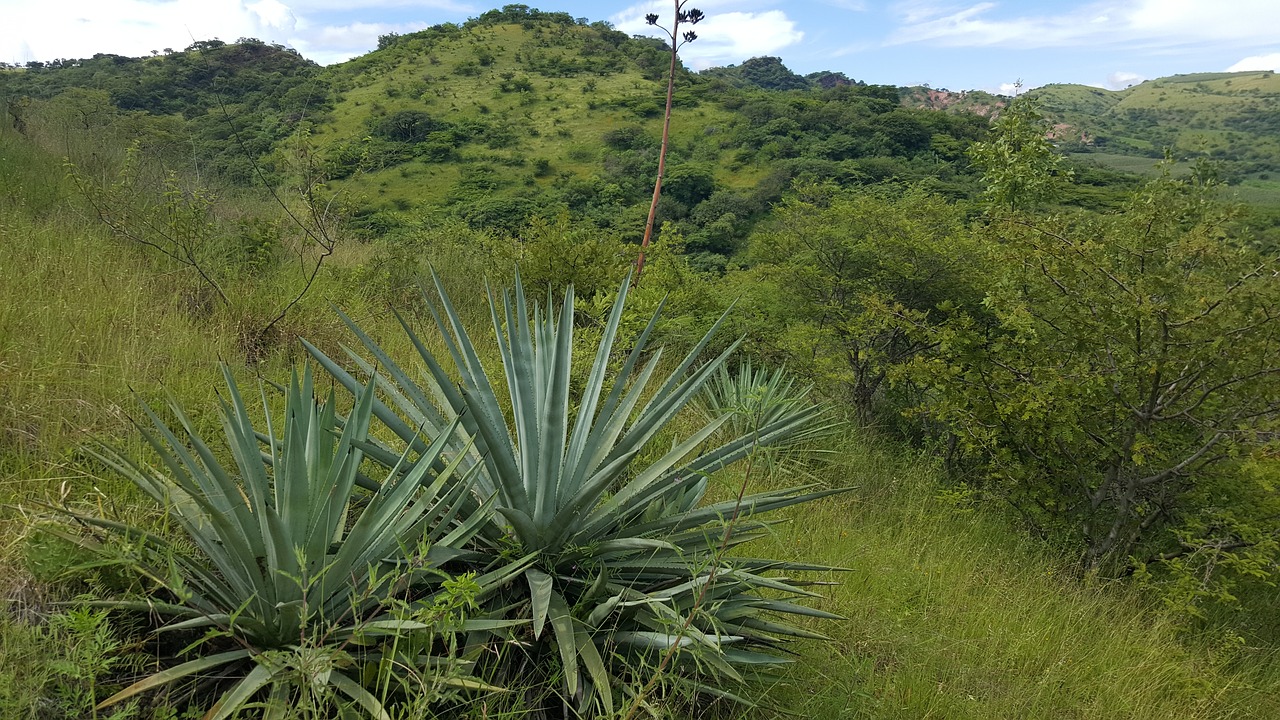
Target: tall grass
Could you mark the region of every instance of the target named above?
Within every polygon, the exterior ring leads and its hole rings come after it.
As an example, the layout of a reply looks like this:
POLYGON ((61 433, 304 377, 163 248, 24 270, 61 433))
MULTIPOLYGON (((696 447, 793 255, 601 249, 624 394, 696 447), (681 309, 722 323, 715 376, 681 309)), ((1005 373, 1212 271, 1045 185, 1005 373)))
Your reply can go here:
POLYGON ((834 637, 833 644, 811 644, 792 676, 792 683, 775 694, 790 711, 814 718, 1280 718, 1280 691, 1271 654, 1235 662, 1215 659, 1209 648, 1180 636, 1178 624, 1158 614, 1130 589, 1074 577, 1069 559, 1055 556, 988 512, 939 496, 939 473, 931 460, 849 436, 826 472, 830 481, 856 485, 860 491, 810 507, 775 535, 776 551, 844 567, 820 608, 845 615, 849 621, 818 628, 834 637))

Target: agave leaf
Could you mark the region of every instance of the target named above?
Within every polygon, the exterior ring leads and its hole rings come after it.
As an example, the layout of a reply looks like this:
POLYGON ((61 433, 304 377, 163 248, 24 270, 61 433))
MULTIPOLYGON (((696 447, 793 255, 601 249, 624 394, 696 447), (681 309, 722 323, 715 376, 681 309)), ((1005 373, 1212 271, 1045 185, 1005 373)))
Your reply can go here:
POLYGON ((242 709, 249 699, 261 689, 273 681, 272 669, 264 664, 258 664, 248 674, 232 687, 226 694, 222 695, 212 708, 204 715, 204 720, 225 720, 242 709))
POLYGON ((620 288, 604 327, 599 345, 583 393, 564 465, 571 473, 561 481, 558 502, 562 507, 579 490, 586 469, 582 462, 591 434, 587 429, 591 426, 605 381, 618 328, 622 318, 631 275, 629 271, 626 281, 620 288))
MULTIPOLYGON (((747 708, 758 708, 759 704, 742 695, 711 684, 676 676, 673 680, 675 685, 682 688, 690 695, 698 695, 729 700, 747 708)), ((784 709, 781 714, 787 714, 784 709)))
POLYGON ((464 621, 462 628, 463 632, 490 631, 520 626, 530 622, 525 619, 499 619, 471 618, 464 621))
MULTIPOLYGON (((681 672, 704 672, 736 682, 743 678, 723 647, 753 653, 785 638, 806 636, 807 631, 764 618, 791 609, 787 604, 751 605, 763 592, 805 597, 804 584, 775 574, 827 568, 739 557, 737 547, 767 534, 769 524, 754 517, 839 492, 810 486, 753 493, 737 500, 702 505, 710 474, 759 450, 813 438, 824 412, 803 400, 788 376, 738 369, 737 384, 761 389, 771 404, 747 427, 729 403, 691 433, 682 434, 656 461, 646 448, 692 403, 728 383, 726 366, 740 340, 708 353, 725 315, 679 360, 673 372, 662 372, 662 348, 649 348, 664 302, 660 302, 615 373, 611 364, 630 288, 620 287, 593 353, 585 387, 573 388, 574 296, 570 289, 559 305, 531 303, 520 283, 501 295, 486 287, 500 368, 486 369, 439 277, 432 273, 437 297, 425 303, 451 363, 447 371, 402 318, 401 323, 426 368, 427 387, 415 382, 345 316, 373 361, 352 358, 369 373, 399 412, 373 414, 406 443, 418 433, 398 416, 429 426, 444 418, 460 419, 462 433, 474 437, 475 494, 443 492, 430 518, 467 528, 476 545, 466 560, 493 573, 493 589, 481 592, 497 613, 529 608, 532 641, 557 645, 568 695, 578 697, 581 710, 612 691, 609 665, 629 661, 611 651, 625 645, 629 652, 694 644, 681 653, 681 672), (501 521, 476 526, 467 519, 471 507, 490 505, 501 521), (532 560, 500 569, 512 546, 532 560), (672 640, 671 626, 689 626, 689 638, 672 640), (570 397, 578 397, 574 418, 570 416, 570 397), (466 508, 442 509, 456 501, 466 508)), ((416 472, 421 461, 380 448, 365 457, 402 473, 416 472)), ((320 364, 350 389, 355 385, 338 365, 308 345, 320 364)), ((478 657, 482 633, 470 633, 467 655, 478 657)), ((734 655, 752 666, 754 655, 734 655)))
MULTIPOLYGON (((374 355, 377 367, 362 365, 362 369, 372 376, 379 367, 387 372, 393 382, 379 381, 379 387, 397 400, 397 407, 408 414, 414 421, 434 431, 444 428, 450 421, 440 414, 422 391, 391 357, 386 353, 346 315, 338 310, 339 315, 345 323, 374 355)), ((358 354, 348 351, 350 357, 360 363, 365 361, 358 354)), ((403 318, 393 310, 394 315, 403 327, 405 324, 403 318)))
POLYGON ((550 613, 550 620, 563 665, 566 690, 570 697, 577 695, 580 675, 579 670, 577 640, 573 621, 568 604, 561 594, 553 591, 549 599, 550 613))
MULTIPOLYGON (((575 642, 582 662, 595 689, 595 693, 601 700, 605 717, 612 717, 614 710, 613 693, 611 677, 607 670, 591 635, 583 626, 575 621, 575 642)), ((588 702, 591 696, 587 696, 588 702)))
POLYGON ((523 575, 539 557, 537 553, 530 553, 522 558, 508 563, 503 566, 479 576, 473 580, 481 587, 481 591, 477 596, 477 600, 484 600, 523 575))
POLYGON ((542 633, 543 627, 550 609, 550 602, 552 591, 552 578, 544 572, 531 568, 524 574, 529 585, 532 605, 532 617, 534 638, 539 638, 542 633))
POLYGON ((624 536, 638 536, 664 532, 679 532, 692 529, 710 522, 724 521, 735 516, 742 520, 758 514, 816 500, 844 492, 848 489, 829 489, 810 492, 802 492, 810 488, 802 486, 780 491, 769 491, 745 496, 741 502, 730 500, 703 507, 696 510, 629 527, 618 533, 624 536))
MULTIPOLYGON (((440 331, 447 348, 462 376, 461 398, 471 412, 465 415, 464 428, 476 438, 477 447, 496 472, 492 473, 494 480, 500 481, 508 503, 527 514, 531 514, 530 498, 525 483, 529 482, 519 471, 509 433, 494 390, 472 343, 462 326, 460 318, 443 290, 440 280, 433 272, 433 277, 448 324, 435 306, 424 297, 428 310, 440 331)), ((425 349, 419 348, 430 370, 442 387, 451 383, 451 379, 425 349)))
MULTIPOLYGON (((194 548, 183 555, 169 540, 105 518, 85 517, 84 524, 138 543, 145 554, 136 569, 172 591, 177 600, 168 604, 142 601, 104 601, 104 606, 157 611, 174 619, 161 629, 180 630, 214 626, 226 629, 247 649, 185 663, 152 676, 113 696, 114 702, 211 667, 290 647, 301 636, 324 637, 336 647, 353 639, 354 628, 376 615, 392 586, 380 568, 398 568, 411 583, 436 576, 419 570, 417 562, 435 566, 447 560, 478 560, 494 569, 477 578, 482 594, 497 592, 528 567, 536 553, 511 563, 498 563, 474 550, 440 545, 441 536, 463 544, 492 522, 493 499, 482 502, 471 494, 473 478, 460 470, 471 456, 467 439, 459 432, 460 418, 437 430, 430 445, 421 440, 398 457, 367 501, 351 502, 365 456, 371 419, 377 407, 378 375, 357 389, 355 408, 340 422, 331 392, 327 403, 316 400, 311 372, 294 373, 287 389, 284 424, 268 423, 265 434, 255 429, 230 369, 223 369, 228 389, 220 399, 225 439, 236 464, 234 472, 227 470, 179 407, 173 409, 187 437, 181 438, 147 407, 152 427, 142 432, 168 472, 148 469, 105 446, 96 454, 162 504, 194 548), (403 558, 405 551, 433 542, 425 557, 403 558), (340 618, 349 625, 333 632, 325 618, 340 618), (326 633, 313 633, 315 623, 325 623, 326 633)), ((219 719, 235 713, 278 677, 265 662, 243 674, 208 716, 219 719)), ((315 680, 335 686, 352 683, 343 693, 362 706, 370 697, 346 676, 330 673, 315 680)), ((80 544, 105 554, 111 550, 93 538, 81 538, 80 544)), ((489 624, 493 630, 519 623, 503 618, 489 624)))
POLYGON ((674 646, 684 648, 699 644, 715 644, 722 641, 715 636, 694 632, 687 632, 680 634, 650 631, 623 631, 615 634, 613 639, 619 644, 636 646, 647 649, 668 650, 674 646))
POLYGON ((596 628, 600 627, 606 619, 618 606, 622 598, 622 594, 616 594, 611 596, 606 600, 596 605, 588 616, 586 622, 589 627, 596 628))
MULTIPOLYGON (((562 463, 566 449, 569 417, 569 384, 572 344, 573 290, 569 287, 561 308, 559 326, 553 331, 548 316, 545 342, 552 346, 547 373, 549 383, 541 400, 539 424, 540 440, 534 447, 538 448, 537 500, 534 522, 544 528, 555 514, 562 471, 562 463)), ((529 448, 522 445, 522 452, 527 453, 529 448)))
POLYGON ((161 671, 136 682, 104 700, 95 707, 98 711, 138 694, 188 676, 223 665, 248 659, 252 656, 250 650, 237 650, 204 657, 161 671))
MULTIPOLYGON (((670 486, 669 482, 664 486, 663 484, 675 466, 692 452, 717 430, 728 418, 722 418, 707 425, 693 434, 644 471, 605 502, 596 507, 584 521, 582 534, 590 536, 599 531, 603 525, 616 521, 617 515, 636 505, 646 503, 657 493, 665 492, 670 486)), ((574 518, 566 517, 562 521, 566 529, 574 518)), ((689 480, 695 481, 701 477, 690 473, 689 480)), ((684 478, 677 476, 671 479, 677 483, 682 482, 684 478)))
POLYGON ((826 641, 832 640, 828 636, 785 623, 773 622, 757 617, 751 617, 743 620, 730 630, 739 630, 739 634, 745 635, 747 630, 786 636, 826 641))
POLYGON ((333 673, 329 678, 329 682, 340 692, 350 698, 371 717, 377 720, 391 720, 390 716, 375 696, 351 679, 340 673, 333 673))

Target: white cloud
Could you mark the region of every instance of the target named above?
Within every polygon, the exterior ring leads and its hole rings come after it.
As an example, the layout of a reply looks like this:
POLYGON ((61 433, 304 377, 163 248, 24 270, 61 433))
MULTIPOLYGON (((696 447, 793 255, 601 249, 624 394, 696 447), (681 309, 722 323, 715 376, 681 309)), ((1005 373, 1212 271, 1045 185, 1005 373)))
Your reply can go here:
POLYGON ((935 5, 913 2, 895 7, 900 17, 900 25, 889 37, 887 44, 901 44, 926 42, 948 46, 998 46, 1039 47, 1074 43, 1080 36, 1099 32, 1099 15, 1095 13, 1076 13, 1070 15, 992 19, 989 14, 998 9, 998 3, 984 2, 963 7, 935 5))
POLYGON ((432 23, 427 21, 394 23, 358 22, 343 24, 325 23, 322 16, 329 11, 396 8, 431 9, 456 13, 473 12, 477 6, 462 0, 59 0, 56 12, 51 13, 47 5, 27 0, 0 0, 0 61, 21 63, 31 60, 87 57, 100 52, 136 56, 166 48, 183 49, 195 40, 218 39, 230 42, 245 36, 293 46, 309 58, 324 63, 341 61, 376 48, 377 35, 418 30, 432 23))
POLYGON ((297 12, 304 13, 323 11, 346 11, 370 8, 374 9, 411 8, 417 10, 433 9, 458 13, 478 13, 505 4, 505 1, 491 0, 477 3, 452 0, 293 0, 290 4, 297 12))
POLYGON ((258 2, 246 5, 246 9, 250 10, 266 27, 280 28, 293 27, 298 22, 292 10, 276 0, 261 0, 258 2))
MULTIPOLYGON (((698 4, 707 17, 692 29, 697 33, 697 40, 680 49, 682 61, 696 69, 739 62, 754 57, 775 54, 782 49, 800 42, 805 35, 782 10, 769 10, 761 12, 726 11, 717 13, 715 9, 735 6, 730 0, 705 0, 698 4)), ((643 17, 648 13, 657 13, 660 17, 659 24, 669 27, 671 16, 671 4, 656 0, 633 6, 614 15, 611 19, 617 29, 630 34, 640 34, 669 39, 662 30, 647 25, 643 17)), ((683 34, 687 26, 682 25, 679 33, 683 34)))
POLYGON ((1107 79, 1103 87, 1110 90, 1120 90, 1140 83, 1148 79, 1140 74, 1123 71, 1117 71, 1108 75, 1107 79))
POLYGON ((427 22, 395 24, 383 23, 364 23, 358 22, 342 26, 329 25, 316 28, 307 28, 297 37, 291 38, 290 43, 306 57, 323 65, 344 61, 370 51, 377 47, 378 37, 392 32, 402 34, 420 30, 428 26, 427 22))
POLYGON ((1227 72, 1266 71, 1280 72, 1280 52, 1247 57, 1234 64, 1226 69, 1227 72))
POLYGON ((857 12, 863 12, 868 10, 868 6, 866 0, 820 0, 825 4, 842 9, 857 12))
POLYGON ((892 7, 899 19, 899 27, 891 34, 886 44, 927 43, 956 47, 985 47, 992 46, 1026 48, 1083 46, 1117 43, 1142 43, 1148 46, 1165 47, 1214 41, 1253 42, 1273 41, 1275 28, 1280 25, 1280 3, 1273 0, 1234 0, 1224 9, 1222 0, 1104 0, 1056 14, 1012 15, 1000 12, 1014 3, 979 2, 960 5, 944 5, 916 0, 907 0, 892 7))
POLYGON ((183 48, 195 40, 218 38, 230 42, 240 37, 255 37, 272 41, 281 41, 295 30, 297 21, 290 9, 276 0, 262 0, 252 3, 234 0, 64 0, 53 14, 47 5, 19 0, 0 0, 0 13, 5 19, 0 26, 0 59, 9 62, 85 57, 98 53, 113 53, 136 56, 164 48, 183 48))

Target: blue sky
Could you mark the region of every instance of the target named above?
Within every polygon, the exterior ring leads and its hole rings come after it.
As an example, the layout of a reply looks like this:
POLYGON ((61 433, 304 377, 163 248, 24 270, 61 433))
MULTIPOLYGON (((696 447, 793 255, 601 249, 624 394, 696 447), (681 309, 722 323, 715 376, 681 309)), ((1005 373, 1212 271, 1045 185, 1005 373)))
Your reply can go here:
MULTIPOLYGON (((794 71, 837 70, 871 83, 1008 91, 1018 79, 1028 88, 1055 82, 1075 82, 1117 89, 1144 79, 1180 73, 1231 70, 1280 70, 1280 0, 1103 0, 1099 2, 896 0, 690 0, 708 16, 698 28, 699 39, 682 53, 685 63, 696 68, 736 63, 757 55, 778 55, 794 71)), ((87 56, 100 52, 140 55, 170 47, 180 49, 196 39, 254 37, 295 47, 308 57, 327 64, 368 52, 382 33, 411 31, 440 22, 459 22, 501 4, 459 0, 17 0, 0 0, 0 60, 10 62, 87 56)), ((596 2, 552 0, 531 6, 609 22, 629 33, 649 32, 642 19, 647 11, 671 18, 671 1, 596 2)))

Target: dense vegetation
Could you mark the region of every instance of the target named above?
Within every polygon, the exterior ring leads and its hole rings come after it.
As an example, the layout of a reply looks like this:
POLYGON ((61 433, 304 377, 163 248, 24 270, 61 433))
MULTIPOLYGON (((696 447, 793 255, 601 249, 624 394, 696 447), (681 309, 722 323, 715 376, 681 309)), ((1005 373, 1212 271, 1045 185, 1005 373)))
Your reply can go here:
MULTIPOLYGON (((249 38, 135 59, 104 56, 0 71, 0 238, 12 252, 0 269, 0 472, 5 476, 0 627, 0 715, 25 718, 332 717, 776 717, 1273 717, 1280 713, 1276 577, 1280 540, 1276 422, 1280 417, 1280 269, 1263 215, 1235 204, 1222 182, 1244 166, 1166 163, 1145 177, 1078 162, 1033 99, 1002 106, 861 83, 834 72, 798 77, 774 57, 675 78, 675 118, 657 238, 639 279, 632 272, 655 172, 668 47, 582 19, 510 5, 467 22, 382 38, 377 51, 329 69, 249 38)), ((1235 131, 1266 131, 1264 110, 1240 108, 1235 131)))

